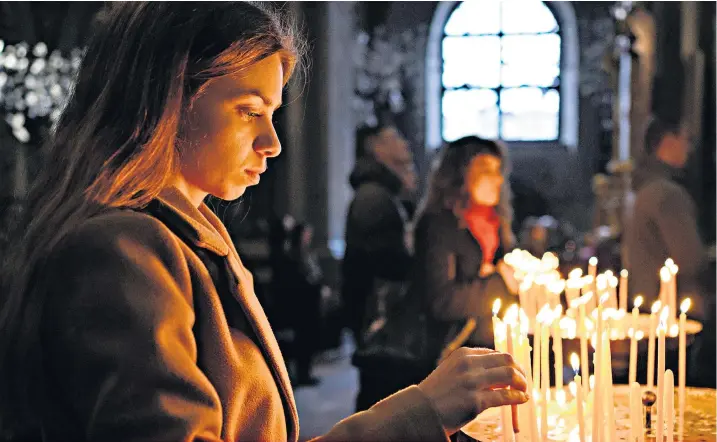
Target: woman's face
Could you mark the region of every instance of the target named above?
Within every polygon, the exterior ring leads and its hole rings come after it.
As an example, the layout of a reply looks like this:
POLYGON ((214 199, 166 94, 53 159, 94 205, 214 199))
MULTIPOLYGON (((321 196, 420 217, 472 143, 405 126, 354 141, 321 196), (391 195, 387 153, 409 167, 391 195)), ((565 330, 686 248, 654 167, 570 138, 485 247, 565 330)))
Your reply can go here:
POLYGON ((504 180, 501 169, 501 159, 491 154, 479 154, 472 159, 467 172, 465 185, 474 203, 487 206, 496 206, 500 199, 501 187, 504 180))
POLYGON ((272 118, 274 112, 281 104, 283 84, 283 70, 280 56, 275 54, 260 61, 238 74, 211 79, 202 94, 196 98, 180 131, 180 170, 175 183, 198 206, 208 193, 224 200, 233 200, 241 196, 248 186, 258 184, 262 173, 267 169, 267 158, 279 156, 281 146, 274 128, 272 118))

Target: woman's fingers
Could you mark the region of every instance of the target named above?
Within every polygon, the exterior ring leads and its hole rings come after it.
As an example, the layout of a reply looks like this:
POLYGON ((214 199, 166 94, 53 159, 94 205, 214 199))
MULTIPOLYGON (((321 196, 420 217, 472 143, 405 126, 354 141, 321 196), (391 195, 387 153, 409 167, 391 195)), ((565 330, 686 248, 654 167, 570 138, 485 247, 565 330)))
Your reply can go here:
POLYGON ((479 391, 476 395, 476 404, 477 408, 476 413, 479 414, 490 408, 503 406, 524 404, 529 399, 529 395, 525 392, 514 390, 502 389, 500 390, 487 390, 479 391))
POLYGON ((523 392, 527 390, 527 382, 524 375, 514 367, 502 366, 479 371, 471 374, 476 389, 483 390, 504 389, 508 387, 523 392))

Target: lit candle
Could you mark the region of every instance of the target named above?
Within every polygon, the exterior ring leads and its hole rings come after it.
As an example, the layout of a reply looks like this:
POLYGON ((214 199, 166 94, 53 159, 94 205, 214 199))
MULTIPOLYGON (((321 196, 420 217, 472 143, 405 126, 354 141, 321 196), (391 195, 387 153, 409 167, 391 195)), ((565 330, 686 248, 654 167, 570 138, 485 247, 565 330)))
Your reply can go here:
POLYGON ((636 442, 640 441, 640 436, 644 435, 643 424, 644 416, 641 395, 640 383, 634 382, 630 384, 630 418, 631 422, 630 429, 630 442, 636 442))
POLYGON ((667 425, 666 434, 667 438, 667 442, 674 442, 674 376, 672 370, 667 370, 665 374, 664 384, 663 405, 665 411, 664 413, 667 425))
POLYGON ((540 368, 541 346, 542 337, 541 339, 542 324, 541 324, 543 311, 542 310, 535 316, 535 321, 533 339, 533 346, 532 373, 536 391, 541 389, 540 378, 540 368))
POLYGON ((683 300, 680 307, 681 313, 679 319, 679 342, 678 373, 678 403, 679 409, 678 432, 681 439, 684 433, 684 418, 686 391, 686 314, 691 305, 691 300, 688 298, 683 300))
POLYGON ((669 316, 669 306, 664 306, 660 315, 660 324, 658 328, 658 369, 657 396, 656 407, 658 420, 657 423, 657 441, 663 441, 665 412, 664 407, 664 390, 665 386, 664 382, 665 372, 665 366, 666 342, 665 340, 667 328, 667 320, 669 316))
POLYGON ((592 293, 588 293, 575 301, 578 303, 578 320, 577 327, 580 340, 581 375, 583 380, 582 385, 584 395, 586 399, 589 392, 589 388, 588 384, 589 380, 589 374, 587 338, 586 313, 585 315, 586 304, 592 295, 592 293))
POLYGON ((627 300, 628 296, 628 271, 624 268, 620 273, 620 278, 619 301, 619 310, 627 311, 628 304, 627 300))
POLYGON ((632 310, 632 326, 633 330, 638 330, 639 328, 639 313, 640 315, 639 309, 643 303, 643 298, 640 294, 635 298, 634 302, 634 306, 632 310))
POLYGON ((673 277, 668 267, 664 266, 660 270, 659 274, 660 280, 660 289, 659 294, 662 305, 667 306, 669 305, 670 291, 670 279, 673 277))
POLYGON ((582 277, 583 273, 581 268, 574 268, 568 275, 568 279, 566 282, 565 294, 567 303, 567 305, 571 305, 572 301, 578 298, 580 290, 582 286, 582 277))
POLYGON ((651 310, 649 330, 648 353, 647 390, 653 390, 654 385, 655 357, 655 333, 657 326, 657 321, 658 319, 657 314, 660 310, 662 305, 661 301, 657 300, 653 305, 651 310))
POLYGON ((555 368, 556 390, 557 394, 563 391, 563 360, 562 337, 562 332, 560 328, 559 322, 562 312, 562 305, 558 304, 553 313, 553 348, 555 359, 555 368))
POLYGON ((611 441, 617 441, 617 437, 615 413, 612 372, 612 364, 610 343, 610 339, 606 332, 604 338, 603 351, 605 352, 605 356, 602 362, 603 369, 605 370, 604 387, 604 397, 601 398, 607 417, 607 439, 611 441))
MULTIPOLYGON (((598 259, 594 256, 589 259, 588 264, 588 277, 591 285, 589 290, 594 293, 596 290, 596 285, 597 269, 598 259)), ((596 305, 599 300, 599 296, 595 296, 592 300, 590 307, 587 311, 591 311, 596 305)))
POLYGON ((630 329, 631 331, 631 338, 629 366, 629 384, 627 385, 632 385, 632 383, 636 382, 637 358, 637 354, 638 342, 643 338, 644 334, 641 330, 630 329))
MULTIPOLYGON (((529 421, 529 434, 531 442, 537 442, 538 440, 537 415, 535 407, 535 395, 533 394, 534 388, 533 379, 530 370, 526 370, 526 376, 528 392, 530 392, 531 396, 529 400, 526 404, 528 409, 529 421)), ((523 349, 525 359, 530 360, 529 350, 527 344, 523 349)))
MULTIPOLYGON (((517 405, 512 405, 510 408, 510 424, 512 424, 510 428, 507 426, 508 422, 507 421, 505 427, 507 435, 504 435, 504 440, 509 441, 513 439, 511 433, 519 433, 518 412, 517 405)), ((513 356, 518 360, 518 356, 515 351, 513 344, 513 332, 512 334, 513 327, 510 325, 516 323, 509 319, 506 324, 507 353, 513 356)), ((508 407, 503 407, 507 411, 508 411, 508 407)))
POLYGON ((585 434, 586 430, 584 417, 583 404, 584 399, 583 394, 583 390, 579 386, 582 381, 581 377, 578 373, 579 365, 579 359, 577 354, 572 353, 570 359, 571 365, 576 375, 574 379, 576 386, 575 390, 578 418, 578 426, 580 442, 587 442, 585 434))
POLYGON ((597 305, 596 349, 594 355, 595 361, 594 365, 595 379, 595 386, 593 390, 593 416, 592 429, 594 441, 599 441, 602 430, 604 411, 602 401, 604 383, 605 371, 603 366, 605 353, 603 350, 603 302, 608 298, 604 294, 600 299, 597 305))
POLYGON ((541 437, 543 442, 547 442, 548 425, 547 420, 547 410, 549 402, 549 386, 550 382, 549 367, 549 343, 551 319, 551 311, 546 304, 543 309, 544 313, 543 320, 544 318, 543 326, 541 332, 541 396, 543 404, 541 411, 541 437))

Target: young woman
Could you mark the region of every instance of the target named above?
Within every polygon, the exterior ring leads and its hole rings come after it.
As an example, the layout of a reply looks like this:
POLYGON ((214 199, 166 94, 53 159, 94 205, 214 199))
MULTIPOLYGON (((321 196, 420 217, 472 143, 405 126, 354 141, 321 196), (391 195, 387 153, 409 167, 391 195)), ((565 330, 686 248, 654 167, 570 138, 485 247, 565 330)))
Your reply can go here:
MULTIPOLYGON (((88 45, 76 88, 48 146, 48 165, 32 194, 26 231, 7 262, 0 319, 0 423, 4 439, 59 441, 141 441, 297 440, 297 413, 287 373, 276 340, 253 291, 251 274, 244 268, 224 227, 202 201, 210 194, 228 201, 240 197, 247 187, 258 183, 269 159, 281 153, 271 114, 281 105, 282 89, 294 70, 303 46, 295 32, 285 25, 285 18, 250 3, 125 2, 114 4, 88 45)), ((525 402, 524 374, 507 355, 467 348, 445 362, 425 380, 338 424, 322 440, 441 440, 488 407, 525 402)))
POLYGON ((493 347, 492 329, 490 319, 493 300, 499 296, 505 302, 511 300, 510 293, 516 291, 511 273, 501 259, 506 248, 512 247, 514 240, 511 228, 511 211, 505 178, 506 160, 502 149, 496 142, 468 136, 448 144, 438 158, 430 178, 428 191, 419 213, 414 231, 415 251, 415 267, 413 289, 420 293, 416 299, 423 299, 430 313, 432 326, 437 334, 443 337, 435 342, 446 344, 454 338, 467 319, 476 319, 477 325, 471 343, 493 347))

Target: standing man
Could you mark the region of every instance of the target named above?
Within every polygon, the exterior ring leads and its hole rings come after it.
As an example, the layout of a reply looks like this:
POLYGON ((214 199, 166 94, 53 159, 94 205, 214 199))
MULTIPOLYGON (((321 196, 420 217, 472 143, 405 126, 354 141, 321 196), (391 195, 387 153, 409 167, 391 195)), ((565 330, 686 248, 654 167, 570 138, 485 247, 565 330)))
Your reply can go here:
POLYGON ((357 344, 361 345, 361 331, 365 325, 366 302, 372 290, 375 277, 393 281, 407 281, 411 263, 411 254, 407 242, 407 224, 409 219, 399 196, 416 185, 414 162, 408 144, 394 126, 385 126, 365 127, 357 130, 356 164, 349 178, 350 183, 354 190, 354 197, 349 207, 346 224, 346 250, 342 267, 343 295, 349 324, 357 344))
POLYGON ((646 156, 637 166, 633 175, 633 184, 635 195, 632 217, 627 226, 626 236, 627 254, 624 258, 630 273, 630 291, 634 294, 643 294, 650 305, 657 298, 659 291, 659 271, 667 258, 672 258, 679 267, 678 280, 678 298, 689 296, 696 305, 691 314, 699 316, 706 313, 708 299, 701 289, 701 282, 706 263, 706 251, 699 236, 695 202, 687 191, 680 183, 690 153, 689 142, 677 123, 673 123, 654 118, 648 126, 645 142, 646 156))

